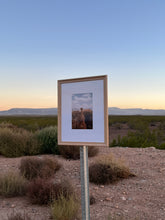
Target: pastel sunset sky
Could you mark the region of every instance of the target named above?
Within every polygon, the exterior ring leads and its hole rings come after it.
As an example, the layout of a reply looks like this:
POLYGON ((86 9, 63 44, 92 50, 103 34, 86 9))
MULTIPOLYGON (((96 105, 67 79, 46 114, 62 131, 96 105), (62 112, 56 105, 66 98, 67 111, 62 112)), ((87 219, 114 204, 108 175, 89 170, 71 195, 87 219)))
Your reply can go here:
POLYGON ((7 110, 11 108, 42 108, 57 107, 57 80, 98 75, 108 75, 108 107, 165 109, 165 0, 52 0, 0 0, 0 110, 7 110))

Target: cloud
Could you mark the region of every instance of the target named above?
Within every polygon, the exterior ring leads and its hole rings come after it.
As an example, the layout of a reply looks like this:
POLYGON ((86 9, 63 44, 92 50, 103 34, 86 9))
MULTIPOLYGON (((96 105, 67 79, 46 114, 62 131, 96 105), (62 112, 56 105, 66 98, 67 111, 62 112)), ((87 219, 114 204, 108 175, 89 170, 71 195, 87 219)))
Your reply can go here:
POLYGON ((93 105, 92 104, 92 97, 93 99, 92 93, 83 93, 79 94, 73 94, 72 97, 72 109, 75 110, 79 110, 80 108, 87 109, 92 109, 93 105))

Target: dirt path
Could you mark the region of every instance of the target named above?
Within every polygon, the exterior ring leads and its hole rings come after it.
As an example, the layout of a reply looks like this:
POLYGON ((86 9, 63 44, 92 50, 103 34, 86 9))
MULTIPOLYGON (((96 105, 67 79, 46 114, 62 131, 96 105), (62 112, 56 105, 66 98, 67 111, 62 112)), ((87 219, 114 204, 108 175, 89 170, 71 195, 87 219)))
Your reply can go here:
MULTIPOLYGON (((165 151, 157 150, 153 147, 144 149, 136 148, 123 148, 119 147, 113 148, 107 148, 101 147, 99 154, 113 153, 118 158, 123 158, 130 169, 137 176, 119 182, 114 185, 110 185, 98 186, 94 184, 90 184, 90 194, 94 196, 96 200, 96 203, 90 206, 91 220, 108 220, 108 215, 115 216, 119 219, 136 220, 134 219, 144 220, 142 219, 151 220, 165 220, 165 151)), ((36 220, 45 220, 50 219, 50 208, 45 206, 31 205, 26 197, 6 198, 0 197, 0 220, 5 220, 10 213, 19 211, 27 213, 36 220)), ((54 178, 62 179, 67 178, 71 181, 74 186, 76 191, 80 194, 80 162, 78 161, 66 160, 57 156, 56 156, 63 166, 54 178)), ((8 170, 18 171, 18 169, 21 158, 16 158, 8 159, 0 156, 0 175, 8 170)), ((89 159, 89 164, 94 161, 96 157, 89 159)))

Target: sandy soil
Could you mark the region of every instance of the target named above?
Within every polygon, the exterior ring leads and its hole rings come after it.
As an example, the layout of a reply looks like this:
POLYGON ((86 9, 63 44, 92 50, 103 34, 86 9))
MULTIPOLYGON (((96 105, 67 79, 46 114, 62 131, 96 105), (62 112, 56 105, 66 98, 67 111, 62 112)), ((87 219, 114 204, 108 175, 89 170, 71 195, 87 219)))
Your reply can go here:
MULTIPOLYGON (((127 220, 135 219, 144 220, 142 219, 151 220, 165 220, 165 151, 157 150, 153 147, 144 149, 136 148, 120 148, 122 147, 111 148, 99 147, 99 155, 109 153, 113 153, 115 157, 123 158, 130 169, 137 176, 132 178, 121 181, 113 185, 103 185, 99 186, 90 183, 90 195, 94 196, 96 200, 96 203, 90 206, 90 212, 91 220, 108 220, 108 215, 115 216, 119 219, 129 219, 127 220)), ((18 211, 28 213, 34 220, 45 220, 50 219, 51 213, 49 207, 45 206, 31 205, 31 204, 26 197, 6 198, 0 197, 0 220, 5 220, 9 214, 18 211)), ((58 156, 54 156, 61 162, 62 168, 57 173, 54 178, 58 179, 62 179, 66 178, 70 180, 74 186, 79 196, 81 188, 80 181, 80 161, 66 160, 58 156)), ((5 158, 0 155, 0 175, 5 172, 10 171, 14 171, 19 172, 19 166, 21 158, 5 158)), ((93 162, 98 157, 89 158, 89 164, 93 162)))

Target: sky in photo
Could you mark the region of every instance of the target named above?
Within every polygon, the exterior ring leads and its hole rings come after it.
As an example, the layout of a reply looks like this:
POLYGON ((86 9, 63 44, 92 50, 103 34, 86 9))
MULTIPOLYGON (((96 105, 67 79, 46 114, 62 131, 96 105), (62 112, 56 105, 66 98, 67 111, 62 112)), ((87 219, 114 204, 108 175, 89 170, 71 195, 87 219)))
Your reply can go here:
POLYGON ((0 0, 0 111, 12 108, 42 108, 57 107, 57 80, 98 75, 108 75, 108 107, 165 109, 165 1, 163 0, 60 0, 0 0))
POLYGON ((81 94, 76 94, 72 95, 72 109, 73 111, 78 110, 80 110, 80 108, 87 109, 91 109, 91 111, 93 107, 92 102, 93 104, 92 99, 93 96, 92 93, 79 93, 81 94))

